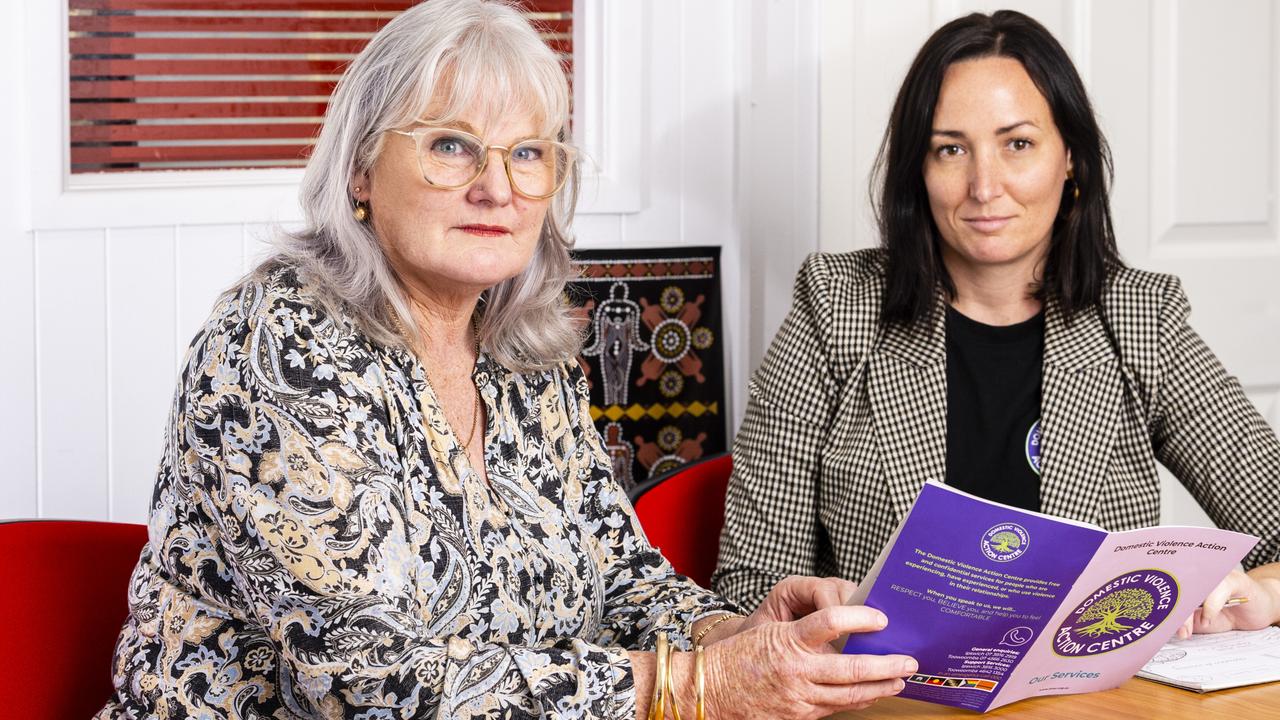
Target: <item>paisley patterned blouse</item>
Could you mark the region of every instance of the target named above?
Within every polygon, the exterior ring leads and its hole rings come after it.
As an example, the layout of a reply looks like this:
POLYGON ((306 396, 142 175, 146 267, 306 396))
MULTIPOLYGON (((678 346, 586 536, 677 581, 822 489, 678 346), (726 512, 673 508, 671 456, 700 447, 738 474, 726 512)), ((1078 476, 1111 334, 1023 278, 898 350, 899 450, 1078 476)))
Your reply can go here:
POLYGON ((373 343, 344 319, 323 313, 293 269, 276 267, 221 300, 190 350, 174 401, 150 516, 148 544, 131 579, 129 616, 113 659, 116 694, 98 718, 313 718, 524 717, 632 719, 636 696, 626 649, 650 648, 655 631, 666 630, 687 647, 688 624, 709 613, 734 608, 681 576, 648 543, 617 483, 590 417, 586 379, 574 363, 547 372, 516 374, 481 354, 473 374, 489 416, 484 441, 488 484, 474 477, 430 390, 423 368, 411 353, 373 343))

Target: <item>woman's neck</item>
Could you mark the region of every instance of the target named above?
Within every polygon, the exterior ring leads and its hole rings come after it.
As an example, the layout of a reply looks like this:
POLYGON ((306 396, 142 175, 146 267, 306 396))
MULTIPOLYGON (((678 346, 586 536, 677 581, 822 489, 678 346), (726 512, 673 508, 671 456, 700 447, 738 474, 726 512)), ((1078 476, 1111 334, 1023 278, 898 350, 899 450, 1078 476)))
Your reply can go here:
POLYGON ((474 352, 477 340, 473 320, 479 296, 471 293, 448 294, 430 293, 407 287, 409 308, 422 335, 423 347, 418 348, 419 352, 435 357, 455 356, 461 353, 474 360, 474 352))
POLYGON ((947 268, 956 292, 950 303, 953 308, 967 317, 981 323, 996 326, 1007 326, 1025 321, 1035 316, 1042 308, 1042 302, 1033 295, 1036 274, 1034 266, 1024 269, 1006 267, 967 267, 947 268))

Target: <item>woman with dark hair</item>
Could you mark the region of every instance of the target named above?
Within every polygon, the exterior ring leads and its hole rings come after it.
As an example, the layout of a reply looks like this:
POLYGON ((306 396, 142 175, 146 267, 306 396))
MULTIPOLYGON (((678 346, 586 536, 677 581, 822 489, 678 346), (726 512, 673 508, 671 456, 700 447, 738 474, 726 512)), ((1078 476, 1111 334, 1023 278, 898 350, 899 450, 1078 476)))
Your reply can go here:
POLYGON ((1127 268, 1118 256, 1108 202, 1111 159, 1082 82, 1064 49, 1041 24, 1015 11, 964 16, 940 28, 919 51, 899 91, 877 161, 880 249, 810 256, 799 273, 791 312, 751 382, 749 404, 736 443, 715 589, 749 608, 780 578, 795 573, 860 578, 865 574, 925 481, 933 477, 990 500, 1121 530, 1157 524, 1160 506, 1157 462, 1172 470, 1218 525, 1262 537, 1244 564, 1221 583, 1179 633, 1265 627, 1280 616, 1280 440, 1188 324, 1189 306, 1176 278, 1127 268), (1249 602, 1223 608, 1230 597, 1247 597, 1249 602))

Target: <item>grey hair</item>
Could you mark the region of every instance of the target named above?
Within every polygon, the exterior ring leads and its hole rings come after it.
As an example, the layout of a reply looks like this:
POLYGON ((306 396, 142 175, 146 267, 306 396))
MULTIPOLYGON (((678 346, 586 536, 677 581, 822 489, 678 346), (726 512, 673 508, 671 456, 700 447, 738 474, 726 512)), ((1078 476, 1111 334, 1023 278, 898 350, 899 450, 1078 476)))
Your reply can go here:
MULTIPOLYGON (((372 168, 381 150, 384 132, 411 124, 434 101, 433 120, 448 122, 476 103, 492 116, 515 109, 535 113, 543 135, 569 143, 570 93, 560 61, 518 9, 505 0, 429 0, 400 13, 378 32, 346 70, 330 99, 326 116, 301 184, 300 199, 307 223, 303 230, 277 234, 274 257, 266 263, 296 266, 323 306, 332 314, 346 314, 369 338, 389 346, 408 347, 408 341, 424 337, 371 225, 353 217, 352 178, 372 168)), ((545 369, 578 355, 584 335, 564 296, 564 285, 572 276, 570 226, 576 204, 580 171, 576 159, 565 185, 551 201, 531 262, 520 274, 483 292, 478 309, 480 346, 496 361, 516 371, 545 369)))

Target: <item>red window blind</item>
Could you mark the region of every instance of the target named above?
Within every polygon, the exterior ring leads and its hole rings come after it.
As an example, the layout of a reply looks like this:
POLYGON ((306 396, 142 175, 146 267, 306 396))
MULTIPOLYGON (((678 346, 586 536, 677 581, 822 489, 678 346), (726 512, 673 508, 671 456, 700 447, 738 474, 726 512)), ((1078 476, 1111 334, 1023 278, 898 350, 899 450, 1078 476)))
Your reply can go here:
MULTIPOLYGON (((305 164, 333 89, 344 68, 383 25, 401 11, 416 3, 412 0, 69 0, 69 50, 70 156, 72 173, 176 169, 295 167, 305 164)), ((572 0, 526 0, 520 3, 572 78, 572 0)))

